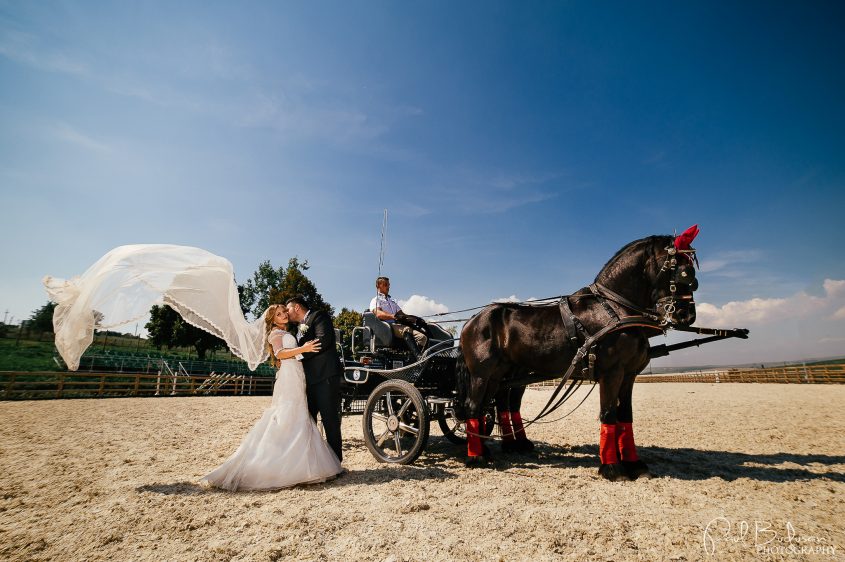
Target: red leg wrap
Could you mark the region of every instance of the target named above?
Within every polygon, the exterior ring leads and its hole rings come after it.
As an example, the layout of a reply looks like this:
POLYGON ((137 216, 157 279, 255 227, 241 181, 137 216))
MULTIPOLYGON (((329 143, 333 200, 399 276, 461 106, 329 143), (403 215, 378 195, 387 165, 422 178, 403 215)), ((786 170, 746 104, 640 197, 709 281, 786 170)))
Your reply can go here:
POLYGON ((616 424, 601 424, 600 445, 599 455, 602 464, 614 464, 618 463, 616 424))
POLYGON ((619 453, 622 461, 633 462, 638 460, 638 456, 634 439, 632 424, 633 423, 628 422, 624 423, 617 423, 616 428, 617 440, 619 453))
POLYGON ((482 449, 481 440, 479 436, 480 432, 480 428, 479 419, 473 418, 466 421, 468 456, 473 457, 482 456, 482 449))
POLYGON ((527 440, 520 412, 516 411, 511 413, 511 421, 515 437, 518 440, 527 440))
POLYGON ((511 413, 507 411, 503 411, 498 413, 499 424, 503 441, 509 442, 514 441, 514 434, 513 430, 511 426, 511 413))

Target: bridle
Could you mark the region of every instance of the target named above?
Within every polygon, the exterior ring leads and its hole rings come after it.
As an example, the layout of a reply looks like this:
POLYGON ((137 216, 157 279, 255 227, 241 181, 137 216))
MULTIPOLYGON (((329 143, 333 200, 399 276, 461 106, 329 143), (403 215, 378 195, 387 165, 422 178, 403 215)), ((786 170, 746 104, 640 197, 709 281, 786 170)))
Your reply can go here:
POLYGON ((668 272, 669 292, 667 296, 657 299, 654 309, 661 327, 671 327, 677 323, 674 314, 681 308, 687 309, 695 304, 693 293, 696 289, 698 284, 694 274, 691 276, 686 269, 679 267, 678 262, 678 255, 684 256, 691 266, 698 264, 696 250, 691 247, 687 249, 677 249, 674 244, 665 248, 667 255, 657 275, 658 280, 668 272), (688 293, 678 297, 678 285, 684 285, 690 288, 688 293))
MULTIPOLYGON (((654 306, 650 308, 645 308, 633 302, 598 282, 589 285, 590 296, 595 296, 607 308, 601 299, 607 299, 637 313, 655 324, 659 329, 664 330, 674 327, 679 323, 674 314, 680 310, 694 306, 693 292, 697 289, 698 281, 688 270, 678 263, 678 255, 684 256, 690 265, 698 263, 695 248, 677 249, 673 244, 665 248, 666 254, 660 269, 657 274, 656 284, 660 284, 662 277, 667 276, 669 295, 656 299, 654 306), (679 295, 679 286, 686 286, 690 289, 684 294, 679 295)), ((661 256, 655 256, 655 260, 659 262, 661 256)))

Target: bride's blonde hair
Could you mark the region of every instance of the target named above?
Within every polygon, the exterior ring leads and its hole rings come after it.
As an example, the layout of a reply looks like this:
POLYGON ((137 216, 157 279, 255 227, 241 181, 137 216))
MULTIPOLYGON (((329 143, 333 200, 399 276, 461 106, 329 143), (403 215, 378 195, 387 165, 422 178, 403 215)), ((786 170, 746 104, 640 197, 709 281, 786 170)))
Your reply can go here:
POLYGON ((269 335, 275 326, 273 321, 276 311, 279 307, 286 307, 282 304, 274 304, 269 306, 264 315, 265 325, 265 342, 266 348, 269 353, 269 358, 272 365, 277 369, 280 365, 280 361, 274 356, 272 344, 269 341, 269 335))

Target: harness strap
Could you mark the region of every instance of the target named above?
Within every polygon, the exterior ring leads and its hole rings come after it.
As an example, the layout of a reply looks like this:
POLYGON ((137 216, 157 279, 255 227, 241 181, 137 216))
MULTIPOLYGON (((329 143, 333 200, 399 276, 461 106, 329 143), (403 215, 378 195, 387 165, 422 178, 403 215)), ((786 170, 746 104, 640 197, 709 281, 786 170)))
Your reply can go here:
POLYGON ((578 346, 578 334, 579 330, 585 332, 585 337, 588 335, 581 324, 579 320, 575 317, 570 308, 568 300, 568 296, 563 296, 558 303, 561 310, 561 316, 567 333, 571 342, 574 346, 578 346))
POLYGON ((596 298, 597 301, 601 304, 605 311, 611 319, 617 321, 620 319, 618 315, 608 303, 606 298, 602 298, 602 296, 598 288, 595 283, 589 286, 589 288, 592 293, 596 298))
POLYGON ((662 331, 662 329, 649 318, 640 316, 630 316, 618 320, 604 327, 595 334, 586 336, 584 343, 579 347, 566 372, 547 403, 536 417, 527 423, 526 427, 532 423, 554 412, 565 400, 566 394, 557 403, 553 404, 566 383, 571 377, 575 369, 589 352, 590 348, 606 335, 614 331, 632 327, 638 327, 654 329, 662 331))
POLYGON ((651 312, 642 308, 629 300, 601 284, 597 282, 589 286, 590 291, 595 295, 607 298, 648 318, 655 321, 659 320, 658 316, 651 312))

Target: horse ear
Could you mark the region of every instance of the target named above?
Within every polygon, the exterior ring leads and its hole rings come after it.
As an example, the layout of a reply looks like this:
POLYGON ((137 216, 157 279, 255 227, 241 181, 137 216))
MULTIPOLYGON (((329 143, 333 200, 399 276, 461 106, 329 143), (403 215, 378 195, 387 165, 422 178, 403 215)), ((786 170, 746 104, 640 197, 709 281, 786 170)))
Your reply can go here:
POLYGON ((697 224, 690 227, 675 238, 674 245, 677 250, 686 250, 690 248, 692 242, 699 233, 700 230, 697 224))

